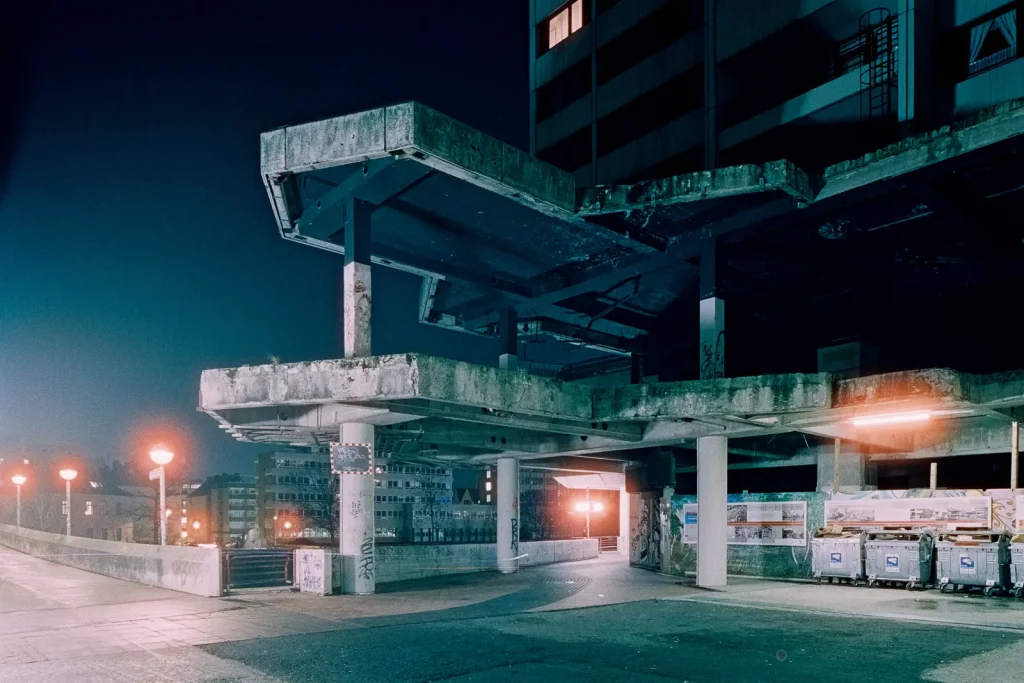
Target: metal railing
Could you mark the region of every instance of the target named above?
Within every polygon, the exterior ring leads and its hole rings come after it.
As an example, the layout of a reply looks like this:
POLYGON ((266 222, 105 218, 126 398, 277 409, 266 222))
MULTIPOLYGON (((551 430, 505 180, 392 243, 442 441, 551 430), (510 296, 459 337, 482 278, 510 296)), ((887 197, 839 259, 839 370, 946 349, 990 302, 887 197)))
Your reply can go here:
POLYGON ((598 538, 599 548, 599 552, 618 552, 618 548, 619 536, 603 536, 598 538))
POLYGON ((983 58, 977 60, 969 64, 969 74, 973 75, 977 73, 993 66, 1012 59, 1016 58, 1016 46, 1010 46, 983 58))
POLYGON ((231 589, 283 587, 293 585, 293 552, 289 550, 251 549, 230 550, 224 549, 221 553, 222 582, 225 592, 231 589))

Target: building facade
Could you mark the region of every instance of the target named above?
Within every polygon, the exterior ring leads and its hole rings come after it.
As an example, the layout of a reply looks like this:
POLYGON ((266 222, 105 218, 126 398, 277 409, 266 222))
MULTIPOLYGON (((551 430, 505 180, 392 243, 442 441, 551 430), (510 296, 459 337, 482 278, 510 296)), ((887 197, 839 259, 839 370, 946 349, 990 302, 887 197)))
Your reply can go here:
POLYGON ((257 530, 258 510, 256 481, 254 477, 237 474, 222 474, 210 477, 190 495, 188 506, 181 511, 181 539, 186 542, 211 543, 222 547, 244 544, 250 532, 257 530))
POLYGON ((536 156, 575 174, 582 185, 631 182, 712 168, 787 158, 809 171, 874 151, 908 135, 926 131, 1010 99, 1024 97, 1024 69, 1017 42, 1021 3, 1011 0, 812 0, 798 3, 721 0, 531 0, 531 150, 536 156))

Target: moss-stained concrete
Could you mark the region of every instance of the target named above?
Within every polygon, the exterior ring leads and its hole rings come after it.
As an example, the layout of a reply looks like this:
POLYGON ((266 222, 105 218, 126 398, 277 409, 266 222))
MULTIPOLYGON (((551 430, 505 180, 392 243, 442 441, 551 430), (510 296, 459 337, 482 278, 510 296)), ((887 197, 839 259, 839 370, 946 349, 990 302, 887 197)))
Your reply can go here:
POLYGON ((826 373, 773 375, 666 383, 657 383, 595 389, 595 415, 601 420, 664 419, 719 415, 750 415, 820 410, 830 408, 831 376, 826 373))

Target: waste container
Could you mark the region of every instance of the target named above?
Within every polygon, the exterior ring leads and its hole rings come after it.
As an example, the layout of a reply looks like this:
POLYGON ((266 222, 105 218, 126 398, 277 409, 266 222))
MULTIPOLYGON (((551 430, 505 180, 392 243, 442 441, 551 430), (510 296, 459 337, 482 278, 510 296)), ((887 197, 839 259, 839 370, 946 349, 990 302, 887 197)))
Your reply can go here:
POLYGON ((1004 531, 990 530, 986 531, 959 531, 940 534, 935 546, 937 579, 940 591, 950 591, 972 587, 982 587, 986 596, 1010 590, 1010 536, 1004 531))
POLYGON ((932 576, 932 554, 934 543, 934 536, 930 530, 872 530, 865 533, 865 570, 869 586, 889 583, 889 585, 902 584, 909 590, 930 583, 932 576))
POLYGON ((1010 579, 1012 583, 1014 595, 1019 599, 1024 598, 1024 534, 1017 534, 1011 539, 1010 548, 1010 579))
POLYGON ((818 528, 811 540, 813 574, 820 584, 824 577, 831 583, 833 579, 848 580, 855 585, 865 578, 864 569, 864 540, 865 532, 861 530, 846 529, 835 527, 818 528))

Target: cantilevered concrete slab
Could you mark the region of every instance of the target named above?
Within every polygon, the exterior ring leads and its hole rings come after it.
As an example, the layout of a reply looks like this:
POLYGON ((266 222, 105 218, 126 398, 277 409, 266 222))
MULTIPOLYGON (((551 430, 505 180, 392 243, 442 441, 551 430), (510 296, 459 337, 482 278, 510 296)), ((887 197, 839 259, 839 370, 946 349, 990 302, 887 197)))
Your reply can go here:
MULTIPOLYGON (((358 359, 255 366, 205 371, 201 378, 200 407, 238 440, 323 447, 336 438, 340 423, 382 424, 378 438, 402 446, 402 458, 486 463, 500 456, 533 459, 574 456, 643 459, 646 448, 681 445, 702 436, 729 436, 731 447, 742 448, 742 438, 793 432, 860 443, 880 453, 926 452, 951 455, 1000 442, 1014 410, 1024 405, 1024 373, 977 376, 946 369, 928 369, 839 380, 828 374, 795 374, 611 387, 596 387, 410 353, 358 359), (927 411, 929 424, 859 426, 859 418, 902 413, 927 411)), ((765 451, 765 458, 785 459, 788 455, 765 451)))

